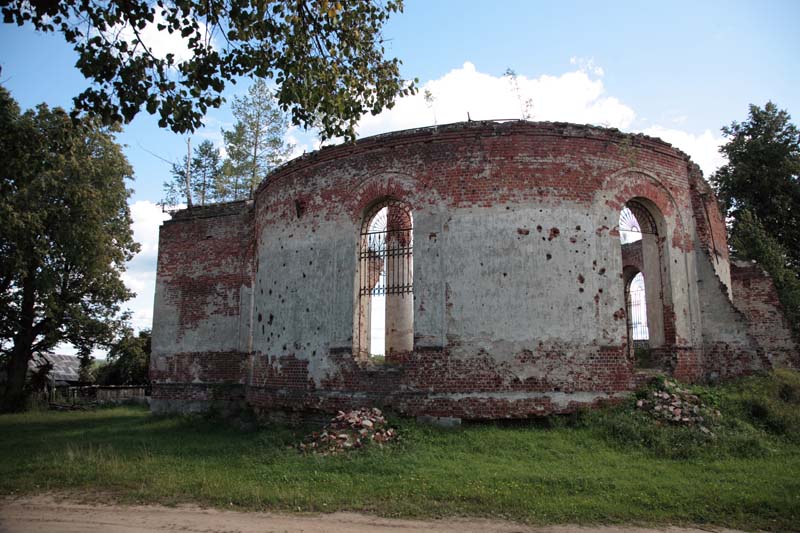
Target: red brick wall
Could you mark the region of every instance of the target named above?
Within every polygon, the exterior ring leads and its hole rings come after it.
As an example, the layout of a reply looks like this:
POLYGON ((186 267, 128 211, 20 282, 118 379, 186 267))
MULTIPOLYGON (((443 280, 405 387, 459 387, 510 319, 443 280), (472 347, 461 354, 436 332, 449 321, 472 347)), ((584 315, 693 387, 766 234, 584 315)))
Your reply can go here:
POLYGON ((734 305, 747 317, 750 333, 764 350, 766 355, 775 366, 785 366, 800 368, 800 350, 787 322, 773 282, 767 273, 756 263, 740 261, 732 261, 731 266, 731 273, 734 305))
POLYGON ((633 267, 640 272, 642 272, 644 268, 643 264, 642 247, 642 242, 641 240, 622 245, 622 254, 623 268, 628 267, 633 267))
POLYGON ((154 398, 170 400, 176 399, 208 401, 243 397, 249 361, 249 347, 241 345, 249 336, 241 334, 242 328, 249 328, 248 316, 241 311, 249 307, 249 297, 243 302, 240 297, 252 284, 252 219, 248 205, 244 201, 216 206, 198 207, 179 212, 160 228, 156 299, 153 333, 153 350, 150 373, 154 398))
MULTIPOLYGON (((247 391, 247 402, 263 414, 272 409, 334 411, 338 409, 377 405, 410 415, 452 416, 466 418, 511 418, 559 412, 573 412, 576 408, 619 399, 616 393, 631 389, 631 362, 618 350, 599 349, 588 361, 577 361, 573 353, 550 353, 551 364, 558 367, 571 366, 577 369, 567 380, 532 379, 521 381, 512 379, 485 353, 482 358, 466 362, 453 357, 445 350, 417 350, 404 356, 395 365, 375 365, 355 362, 349 354, 333 355, 340 371, 317 386, 309 380, 303 363, 293 357, 277 361, 257 355, 253 381, 247 391), (580 391, 596 391, 583 396, 580 391)), ((519 356, 531 358, 533 353, 519 356)))
POLYGON ((220 206, 199 207, 180 212, 162 226, 160 232, 157 277, 163 288, 163 299, 164 311, 177 313, 177 340, 180 341, 185 332, 203 327, 203 322, 212 316, 240 317, 240 289, 251 285, 252 240, 252 224, 245 203, 237 203, 220 206))
POLYGON ((705 180, 697 165, 692 165, 689 182, 692 205, 692 213, 695 219, 700 244, 708 250, 712 257, 718 257, 720 261, 728 263, 729 257, 727 243, 727 231, 723 217, 719 210, 717 198, 713 190, 705 180))
MULTIPOLYGON (((179 398, 182 383, 234 383, 238 364, 249 403, 260 409, 330 409, 377 402, 410 414, 490 418, 559 412, 614 399, 637 383, 632 363, 625 351, 626 338, 618 223, 619 211, 631 198, 646 198, 663 217, 666 231, 661 237, 670 271, 665 277, 666 353, 680 377, 700 380, 722 342, 732 342, 743 358, 754 357, 733 327, 719 340, 712 327, 700 338, 701 318, 689 298, 697 294, 697 276, 686 257, 707 260, 696 248, 716 249, 725 260, 724 224, 686 155, 658 140, 600 128, 550 123, 469 123, 379 136, 305 155, 277 170, 257 190, 254 210, 243 204, 182 214, 162 228, 156 320, 174 315, 174 327, 154 332, 156 382, 164 385, 164 397, 179 398), (352 354, 356 244, 366 208, 386 196, 407 202, 412 207, 415 229, 415 351, 398 356, 397 364, 377 367, 355 361, 352 354), (455 215, 481 217, 490 225, 507 213, 510 221, 493 238, 509 243, 498 251, 491 248, 479 223, 454 242, 455 215), (533 339, 501 338, 492 324, 502 325, 502 314, 537 332, 533 339), (539 298, 529 321, 514 306, 524 307, 527 298, 539 298), (495 303, 502 293, 507 297, 494 312, 481 312, 476 302, 495 303), (515 246, 537 255, 535 270, 530 254, 512 265, 515 246), (554 334, 545 326, 551 323, 566 332, 554 334), (480 277, 463 277, 468 266, 480 277), (538 215, 547 209, 557 220, 538 215), (445 256, 455 249, 465 257, 445 256), (252 299, 252 309, 239 295, 252 299)), ((186 395, 198 395, 196 385, 186 386, 186 395)))
MULTIPOLYGON (((429 128, 367 138, 355 144, 330 147, 295 160, 272 174, 257 190, 258 222, 281 217, 290 219, 296 216, 296 199, 302 204, 304 216, 317 215, 320 224, 331 214, 344 210, 359 224, 365 209, 379 197, 392 196, 402 199, 423 195, 453 207, 488 206, 546 198, 591 203, 597 191, 613 171, 633 167, 657 173, 663 182, 631 182, 613 207, 621 209, 626 201, 637 193, 651 192, 647 198, 665 198, 658 190, 663 183, 680 203, 679 207, 691 207, 688 195, 687 156, 661 141, 647 137, 625 135, 618 131, 559 123, 513 123, 499 124, 475 122, 450 128, 429 128), (364 183, 366 178, 378 172, 387 173, 387 159, 400 162, 396 174, 413 176, 414 190, 408 190, 400 179, 384 183, 364 183), (338 179, 342 171, 352 177, 347 184, 338 179)), ((666 201, 659 206, 665 216, 674 215, 674 206, 666 201)), ((616 227, 617 221, 611 220, 608 227, 616 227)), ((681 234, 676 237, 683 241, 688 236, 681 234)))

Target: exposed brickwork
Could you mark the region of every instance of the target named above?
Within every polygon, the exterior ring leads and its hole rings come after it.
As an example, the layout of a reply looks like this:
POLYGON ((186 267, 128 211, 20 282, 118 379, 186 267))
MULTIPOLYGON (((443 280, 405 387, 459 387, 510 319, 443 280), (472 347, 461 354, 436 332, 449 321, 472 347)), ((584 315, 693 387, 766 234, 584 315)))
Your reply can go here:
POLYGON ((800 349, 785 318, 773 281, 763 269, 755 263, 734 260, 731 264, 731 275, 734 304, 748 319, 750 333, 758 342, 774 365, 800 368, 800 349))
POLYGON ((614 209, 619 210, 628 199, 638 195, 663 200, 660 206, 666 215, 673 214, 674 208, 661 190, 665 184, 675 198, 686 198, 686 168, 688 157, 659 140, 641 136, 629 136, 614 130, 557 123, 538 123, 534 132, 529 123, 490 124, 475 122, 369 138, 352 145, 330 147, 303 157, 279 169, 258 188, 258 219, 291 218, 295 216, 294 200, 285 196, 313 184, 316 194, 303 197, 308 214, 326 214, 345 210, 359 224, 364 210, 378 198, 388 196, 407 201, 421 190, 453 207, 492 206, 502 203, 522 202, 550 197, 589 204, 612 171, 633 167, 648 172, 657 172, 663 182, 635 181, 621 176, 628 184, 615 199, 614 209), (394 172, 396 178, 380 183, 363 181, 371 175, 369 166, 382 166, 387 156, 403 162, 402 170, 394 172), (336 171, 353 165, 356 174, 353 181, 345 185, 337 180, 336 171), (413 176, 413 191, 406 187, 405 176, 413 176))
POLYGON ((185 383, 161 383, 153 385, 151 397, 158 400, 206 401, 210 402, 223 400, 224 401, 230 401, 234 400, 239 401, 244 400, 245 396, 245 387, 241 385, 220 384, 206 383, 201 384, 185 383))
POLYGON ((623 269, 627 267, 634 267, 638 272, 644 271, 642 251, 642 242, 641 240, 622 245, 622 253, 623 269))
MULTIPOLYGON (((416 350, 398 357, 394 364, 380 365, 357 361, 348 354, 330 354, 329 359, 337 369, 317 387, 308 376, 307 363, 292 356, 272 359, 256 354, 251 384, 248 390, 248 403, 262 409, 325 409, 329 410, 377 404, 413 415, 433 413, 427 397, 436 395, 467 396, 463 401, 452 398, 440 398, 434 404, 455 409, 465 418, 500 418, 519 415, 518 411, 528 407, 530 415, 541 412, 572 412, 580 402, 581 392, 594 391, 601 395, 590 403, 613 397, 615 393, 630 389, 634 379, 632 363, 619 348, 607 348, 579 356, 580 346, 566 352, 548 351, 519 353, 514 364, 499 364, 486 352, 470 357, 454 357, 445 350, 416 350), (512 394, 540 393, 535 398, 497 399, 481 399, 481 394, 496 392, 512 394), (554 402, 547 394, 576 395, 576 399, 554 402), (536 368, 535 375, 518 375, 520 365, 536 368), (503 407, 515 406, 509 412, 502 412, 503 407), (561 371, 564 367, 574 369, 566 373, 561 371)), ((436 411, 435 416, 445 416, 445 411, 436 411)))
POLYGON ((188 329, 198 328, 209 315, 240 317, 240 291, 251 284, 250 265, 252 258, 252 224, 247 205, 239 201, 230 205, 203 207, 177 213, 172 220, 163 225, 160 233, 157 278, 166 288, 164 297, 173 304, 178 313, 178 338, 188 329))
MULTIPOLYGON (((644 264, 641 245, 620 248, 618 220, 621 207, 636 199, 657 238, 649 252, 660 269, 664 344, 658 348, 667 370, 688 381, 747 373, 769 365, 725 293, 716 286, 729 279, 723 221, 708 187, 686 155, 659 140, 601 128, 566 124, 513 122, 461 124, 396 133, 321 150, 280 167, 259 187, 254 204, 240 203, 181 212, 161 228, 152 371, 155 395, 165 401, 236 402, 243 398, 258 411, 323 411, 378 404, 409 414, 474 418, 520 417, 559 412, 619 399, 641 381, 628 354, 622 267, 644 264), (391 354, 388 365, 375 365, 354 355, 359 328, 357 284, 359 236, 370 208, 387 197, 407 203, 413 216, 414 350, 391 354), (700 300, 701 295, 712 295, 713 305, 700 300)), ((367 262, 366 280, 376 278, 376 266, 367 262)))
POLYGON ((727 242, 727 233, 724 218, 717 207, 718 203, 716 196, 707 182, 703 179, 702 174, 696 165, 691 165, 689 175, 690 195, 692 203, 692 212, 696 222, 698 238, 702 246, 706 248, 715 260, 726 263, 729 261, 727 242))
POLYGON ((245 384, 247 368, 249 357, 239 352, 204 352, 200 353, 180 353, 169 356, 165 356, 151 362, 150 375, 151 380, 158 382, 197 383, 228 383, 245 384))
POLYGON ((411 416, 427 415, 432 416, 449 416, 467 419, 487 419, 524 418, 532 416, 574 412, 578 409, 619 402, 626 395, 617 393, 573 394, 554 393, 550 395, 502 396, 481 395, 457 397, 435 396, 430 394, 393 391, 388 395, 372 393, 360 393, 356 395, 351 392, 338 394, 332 391, 321 393, 301 393, 252 387, 248 389, 247 401, 260 415, 267 415, 270 411, 332 412, 357 408, 378 406, 411 416))

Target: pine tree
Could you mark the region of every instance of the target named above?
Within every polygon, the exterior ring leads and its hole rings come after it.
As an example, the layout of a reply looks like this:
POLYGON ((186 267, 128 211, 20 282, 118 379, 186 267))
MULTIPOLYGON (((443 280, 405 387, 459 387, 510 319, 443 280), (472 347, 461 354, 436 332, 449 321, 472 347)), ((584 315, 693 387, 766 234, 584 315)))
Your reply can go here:
POLYGON ((219 150, 211 140, 204 140, 195 148, 192 163, 192 181, 193 191, 199 205, 203 205, 220 201, 224 201, 224 193, 220 195, 221 168, 222 164, 219 150))
POLYGON ((249 88, 247 96, 234 98, 232 108, 236 123, 231 131, 223 131, 229 163, 228 174, 234 181, 241 179, 243 184, 241 196, 237 195, 235 199, 252 198, 256 188, 271 170, 287 159, 294 147, 284 140, 289 126, 288 116, 280 110, 271 92, 263 80, 258 80, 249 88))
POLYGON ((163 204, 173 206, 185 203, 189 206, 196 205, 201 205, 227 200, 223 181, 221 156, 218 148, 209 140, 205 140, 195 147, 191 163, 189 182, 187 187, 187 168, 188 156, 184 156, 181 163, 173 163, 171 171, 171 176, 164 184, 164 195, 163 204))
POLYGON ((222 166, 222 179, 227 200, 238 200, 247 198, 249 193, 248 178, 250 174, 248 170, 248 152, 244 124, 238 121, 230 131, 223 131, 223 136, 226 148, 227 156, 222 166))

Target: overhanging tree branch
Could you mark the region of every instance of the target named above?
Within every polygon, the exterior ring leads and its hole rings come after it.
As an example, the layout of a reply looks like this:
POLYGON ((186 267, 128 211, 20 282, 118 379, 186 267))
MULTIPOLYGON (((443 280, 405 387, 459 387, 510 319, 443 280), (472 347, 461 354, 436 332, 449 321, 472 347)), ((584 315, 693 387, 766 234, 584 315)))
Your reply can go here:
POLYGON ((91 84, 75 100, 76 112, 96 114, 107 123, 129 122, 143 109, 159 116, 159 124, 180 134, 198 129, 207 110, 222 105, 221 91, 240 76, 271 79, 277 87, 277 98, 282 109, 290 114, 292 123, 305 128, 321 125, 323 138, 342 137, 353 140, 358 120, 367 112, 375 113, 393 104, 394 98, 416 92, 415 82, 402 79, 399 59, 385 59, 380 32, 391 14, 402 11, 402 1, 356 0, 336 3, 320 0, 228 1, 199 0, 100 2, 31 2, 27 0, 0 0, 4 22, 32 26, 41 32, 58 32, 79 53, 78 68, 91 84), (145 41, 145 29, 157 23, 160 30, 176 35, 192 56, 177 63, 174 55, 159 56, 145 41), (213 40, 218 28, 223 39, 213 40), (106 37, 109 31, 117 32, 112 40, 106 37), (121 28, 131 28, 130 39, 121 28))

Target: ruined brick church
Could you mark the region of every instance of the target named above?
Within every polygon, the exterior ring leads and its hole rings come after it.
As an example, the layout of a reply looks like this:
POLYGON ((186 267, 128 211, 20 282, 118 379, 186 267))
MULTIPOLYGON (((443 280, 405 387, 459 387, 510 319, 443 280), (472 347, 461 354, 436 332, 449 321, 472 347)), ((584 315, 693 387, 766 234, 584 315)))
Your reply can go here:
POLYGON ((782 366, 800 366, 798 352, 769 277, 758 265, 729 260, 724 222, 713 193, 689 157, 661 140, 592 126, 523 122, 470 122, 391 133, 323 149, 291 161, 274 171, 258 188, 254 200, 194 208, 177 212, 160 230, 151 368, 153 410, 159 412, 251 407, 259 413, 329 411, 361 405, 382 406, 403 414, 477 419, 533 416, 574 410, 624 396, 656 370, 690 382, 727 378, 782 366), (638 306, 647 334, 635 336, 633 282, 641 284, 638 306))

